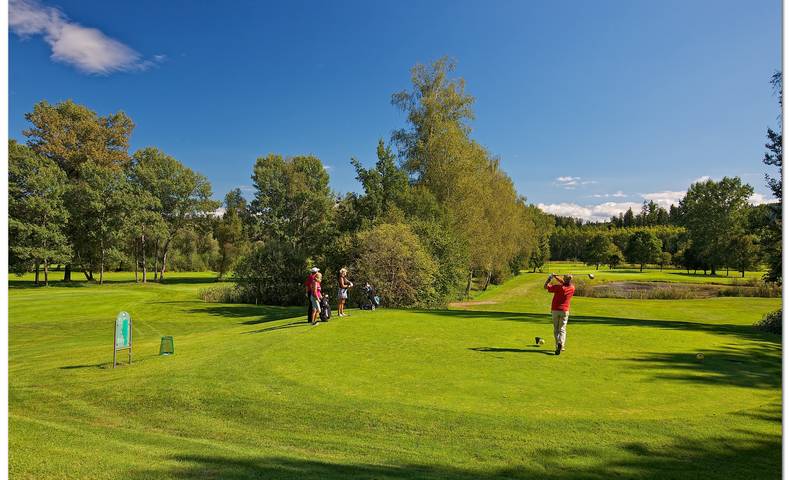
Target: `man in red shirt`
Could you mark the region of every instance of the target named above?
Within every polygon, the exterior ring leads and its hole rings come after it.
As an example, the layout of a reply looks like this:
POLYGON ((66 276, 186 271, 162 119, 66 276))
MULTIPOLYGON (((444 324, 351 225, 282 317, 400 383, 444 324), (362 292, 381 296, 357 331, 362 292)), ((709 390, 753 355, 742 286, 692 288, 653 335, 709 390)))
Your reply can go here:
POLYGON ((572 275, 564 275, 561 280, 556 274, 552 273, 545 282, 544 287, 547 291, 554 294, 552 300, 551 309, 556 347, 555 354, 560 355, 561 351, 565 350, 566 336, 566 326, 568 321, 570 301, 575 292, 575 288, 572 283, 573 279, 572 275), (557 284, 550 284, 555 279, 561 283, 557 284))

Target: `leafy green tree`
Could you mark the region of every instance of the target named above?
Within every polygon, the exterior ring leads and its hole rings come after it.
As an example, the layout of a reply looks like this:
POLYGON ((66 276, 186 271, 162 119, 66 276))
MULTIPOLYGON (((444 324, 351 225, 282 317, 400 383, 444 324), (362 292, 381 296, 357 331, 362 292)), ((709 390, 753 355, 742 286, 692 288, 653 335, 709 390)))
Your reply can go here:
POLYGON ((9 159, 8 170, 9 254, 10 266, 18 273, 30 270, 31 266, 35 268, 35 284, 39 285, 39 265, 44 264, 44 284, 48 285, 48 267, 50 263, 67 261, 71 252, 65 232, 65 228, 69 213, 64 204, 64 193, 67 187, 67 179, 65 173, 52 161, 35 153, 29 148, 11 140, 9 144, 9 159))
MULTIPOLYGON (((782 167, 782 132, 781 113, 779 119, 779 131, 777 132, 769 128, 767 133, 768 141, 765 146, 767 150, 764 156, 763 163, 767 165, 778 167, 778 178, 773 178, 766 174, 766 182, 778 202, 770 206, 770 220, 767 227, 763 229, 761 236, 761 243, 763 247, 763 253, 769 268, 764 278, 768 281, 782 283, 782 167)), ((781 110, 783 99, 783 77, 781 72, 776 72, 772 77, 771 82, 778 97, 779 105, 781 110)))
POLYGON ((122 170, 129 165, 130 159, 128 154, 129 138, 134 128, 134 123, 125 113, 119 112, 105 116, 98 116, 93 110, 68 100, 54 105, 42 100, 34 106, 33 111, 24 116, 32 124, 31 128, 24 130, 23 134, 29 138, 28 145, 37 153, 53 161, 64 170, 71 180, 79 176, 79 167, 84 163, 89 162, 105 167, 122 170))
POLYGON ((426 220, 414 219, 410 224, 411 229, 418 238, 426 251, 435 262, 437 266, 437 270, 433 277, 432 289, 435 293, 435 300, 428 302, 428 297, 424 300, 426 305, 430 303, 436 306, 444 306, 450 301, 458 299, 468 270, 468 252, 462 239, 446 226, 446 217, 426 220))
MULTIPOLYGON (((130 159, 128 154, 129 138, 134 128, 132 121, 123 111, 101 117, 87 107, 68 100, 52 105, 45 101, 38 102, 25 117, 32 125, 22 133, 28 138, 27 144, 37 153, 55 162, 66 174, 73 187, 78 177, 81 165, 89 163, 121 171, 129 165, 130 159)), ((75 252, 82 247, 75 243, 79 240, 71 234, 83 233, 69 226, 67 233, 75 252)), ((78 221, 77 213, 71 209, 71 203, 65 204, 69 212, 69 221, 78 221)), ((65 282, 71 280, 71 263, 67 263, 64 275, 65 282)))
POLYGON ((216 227, 215 234, 216 239, 219 243, 220 253, 220 258, 218 272, 218 278, 222 279, 225 274, 232 269, 239 255, 242 251, 244 238, 243 233, 242 222, 237 210, 234 208, 226 208, 226 211, 216 227))
POLYGON ((104 272, 109 264, 121 261, 123 257, 124 234, 127 230, 126 223, 130 217, 129 213, 139 206, 142 199, 134 194, 134 190, 123 173, 109 167, 104 167, 88 161, 80 165, 78 173, 79 180, 71 184, 66 197, 76 215, 69 227, 74 229, 73 238, 77 239, 75 250, 77 262, 83 269, 87 279, 93 280, 93 271, 99 270, 99 284, 103 283, 104 272))
POLYGON ((661 255, 661 242, 651 231, 645 230, 640 230, 631 235, 626 253, 627 257, 630 262, 639 264, 641 272, 645 265, 651 263, 656 263, 661 255))
POLYGON ((500 281, 510 274, 519 257, 526 258, 525 252, 530 250, 536 242, 532 222, 519 223, 525 218, 520 211, 524 202, 518 196, 509 177, 500 169, 499 161, 469 137, 473 98, 466 93, 463 79, 450 78, 456 64, 447 58, 443 58, 428 66, 417 64, 412 70, 412 90, 393 94, 392 103, 407 113, 409 128, 399 130, 392 134, 404 167, 416 188, 424 188, 448 216, 450 228, 463 240, 469 253, 469 285, 474 274, 482 275, 484 288, 492 281, 500 281))
POLYGON ((598 271, 600 264, 606 264, 612 246, 614 245, 611 240, 606 234, 598 233, 593 236, 587 241, 584 252, 584 260, 589 265, 595 265, 598 271))
POLYGON ((130 204, 126 216, 123 235, 126 244, 125 248, 128 257, 132 259, 136 282, 148 283, 148 259, 151 255, 150 249, 151 239, 164 238, 167 234, 167 226, 161 214, 161 206, 159 200, 141 186, 130 181, 130 196, 139 200, 130 204), (140 280, 140 270, 143 274, 140 280))
POLYGON ((357 241, 360 254, 355 261, 352 269, 355 273, 356 283, 369 282, 375 287, 385 305, 396 307, 411 307, 435 303, 437 293, 434 288, 438 267, 436 263, 409 226, 404 224, 382 224, 358 234, 357 241))
POLYGON ((286 159, 279 155, 271 154, 257 159, 252 178, 256 192, 249 208, 256 219, 256 234, 258 239, 274 238, 303 254, 305 258, 321 254, 332 227, 332 211, 334 200, 329 187, 329 177, 320 160, 312 156, 299 156, 286 159))
POLYGON ((632 208, 629 207, 629 208, 625 213, 623 217, 623 227, 628 228, 628 227, 632 227, 636 225, 635 215, 634 214, 632 208))
MULTIPOLYGON (((271 238, 264 242, 259 242, 238 264, 236 268, 234 278, 245 294, 246 300, 251 303, 273 305, 295 305, 305 302, 303 283, 308 270, 308 258, 287 243, 271 238)), ((328 272, 325 272, 325 281, 330 279, 328 272)))
POLYGON ((606 256, 607 260, 606 262, 610 269, 615 269, 623 263, 625 259, 623 254, 619 247, 613 243, 612 243, 607 252, 606 256))
POLYGON ((366 170, 357 159, 352 158, 351 162, 357 173, 357 180, 362 184, 365 195, 357 198, 356 210, 372 224, 376 222, 385 212, 389 208, 397 208, 402 209, 409 191, 408 174, 397 166, 395 155, 390 148, 385 145, 383 140, 379 140, 377 148, 377 162, 375 168, 366 170))
POLYGON ((211 214, 218 206, 218 202, 211 200, 211 186, 206 177, 193 171, 174 158, 153 147, 147 147, 134 153, 134 163, 131 175, 132 181, 154 196, 158 200, 161 215, 167 227, 165 236, 155 242, 155 269, 160 260, 159 278, 164 279, 171 244, 176 235, 184 229, 204 228, 211 214))
POLYGON ((748 200, 753 192, 752 186, 742 184, 738 177, 733 178, 725 177, 719 183, 709 180, 692 184, 680 204, 682 222, 688 231, 689 236, 704 263, 710 268, 711 274, 715 275, 717 267, 726 265, 729 244, 732 237, 743 233, 746 224, 748 209, 748 200))
POLYGON ((327 250, 336 243, 337 235, 333 230, 335 200, 329 188, 329 177, 319 159, 312 156, 299 156, 286 159, 279 155, 272 154, 257 159, 252 178, 256 191, 249 208, 251 215, 254 219, 254 239, 257 243, 250 254, 241 259, 236 268, 236 277, 245 290, 257 301, 278 304, 296 304, 304 301, 302 284, 309 263, 318 264, 330 285, 331 276, 325 264, 329 258, 327 250))
POLYGON ((730 264, 734 267, 745 277, 745 271, 755 268, 758 263, 760 251, 759 250, 759 238, 755 235, 749 234, 735 236, 732 238, 728 250, 731 256, 730 260, 730 264))
POLYGON ((672 254, 668 252, 665 251, 660 253, 658 257, 657 263, 659 264, 661 272, 662 270, 663 272, 663 268, 668 265, 671 265, 672 261, 672 254))

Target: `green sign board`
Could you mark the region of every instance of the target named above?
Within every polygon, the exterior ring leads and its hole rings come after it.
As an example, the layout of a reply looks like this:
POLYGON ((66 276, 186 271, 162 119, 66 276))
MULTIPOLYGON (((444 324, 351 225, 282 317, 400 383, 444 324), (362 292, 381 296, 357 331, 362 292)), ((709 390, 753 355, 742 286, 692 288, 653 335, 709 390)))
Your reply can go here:
POLYGON ((130 365, 132 358, 132 321, 130 316, 127 312, 123 311, 117 315, 115 322, 114 337, 113 369, 117 363, 117 352, 120 350, 128 350, 128 358, 130 365))
POLYGON ((130 329, 131 325, 130 321, 130 317, 128 313, 124 311, 119 313, 116 318, 115 333, 115 348, 120 349, 129 348, 131 344, 131 340, 130 329))

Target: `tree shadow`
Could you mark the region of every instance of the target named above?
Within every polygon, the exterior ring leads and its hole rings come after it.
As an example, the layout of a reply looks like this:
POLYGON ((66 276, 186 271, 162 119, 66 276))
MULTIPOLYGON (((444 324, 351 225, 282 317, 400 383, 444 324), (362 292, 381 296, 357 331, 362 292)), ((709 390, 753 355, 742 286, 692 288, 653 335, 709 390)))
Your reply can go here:
POLYGON ((781 435, 759 435, 743 432, 736 436, 699 439, 677 438, 669 445, 657 447, 638 442, 621 443, 614 451, 593 446, 581 448, 541 448, 535 454, 530 466, 482 469, 462 468, 448 465, 336 463, 319 460, 270 456, 254 457, 184 454, 167 458, 172 466, 133 472, 131 478, 137 480, 158 478, 236 480, 250 479, 321 480, 343 479, 352 480, 372 479, 395 480, 415 479, 436 480, 485 480, 506 479, 517 480, 536 479, 559 480, 627 478, 649 480, 684 479, 721 479, 744 478, 756 479, 778 478, 781 474, 781 435))
POLYGON ((720 349, 688 353, 650 353, 638 358, 627 360, 641 370, 655 371, 655 379, 714 385, 732 385, 741 387, 775 389, 781 387, 781 346, 767 345, 763 346, 726 346, 720 349), (697 359, 696 353, 703 353, 704 359, 697 359))
POLYGON ((162 280, 158 281, 158 283, 166 285, 187 284, 198 284, 221 283, 227 282, 229 280, 220 280, 216 277, 189 277, 185 276, 183 277, 177 276, 179 277, 166 277, 162 280))
POLYGON ((269 327, 257 330, 242 332, 244 334, 254 334, 265 333, 271 331, 293 328, 302 327, 307 327, 311 326, 306 320, 292 322, 287 324, 269 327))
POLYGON ((9 290, 26 289, 33 289, 56 287, 63 288, 61 287, 73 288, 86 287, 94 284, 93 282, 81 281, 73 281, 65 282, 61 280, 55 280, 57 281, 50 280, 48 287, 43 286, 43 280, 41 285, 35 285, 34 281, 30 280, 21 280, 12 279, 9 275, 8 286, 9 290))
POLYGON ((189 313, 206 314, 231 318, 240 318, 257 317, 239 323, 245 325, 255 325, 284 319, 293 318, 304 315, 306 320, 306 307, 294 307, 272 306, 241 304, 224 304, 220 305, 212 305, 188 310, 189 313))
MULTIPOLYGON (((192 284, 207 284, 224 282, 227 280, 218 281, 216 277, 200 277, 181 276, 177 277, 167 278, 163 280, 154 280, 149 278, 146 284, 134 280, 134 278, 115 279, 109 278, 104 279, 104 285, 116 285, 137 284, 141 286, 162 284, 163 285, 192 284)), ((61 278, 55 279, 50 278, 49 287, 68 288, 74 288, 94 286, 99 286, 98 279, 97 275, 93 281, 82 278, 64 282, 61 278)), ((9 275, 8 284, 8 289, 30 289, 43 287, 43 275, 41 280, 42 285, 36 286, 33 280, 16 279, 9 275)), ((79 274, 81 276, 82 272, 73 272, 73 275, 79 274)))
POLYGON ((468 348, 471 350, 481 352, 494 352, 517 353, 537 353, 555 356, 553 351, 542 350, 536 349, 537 345, 534 349, 505 348, 495 347, 482 347, 468 348))
MULTIPOLYGON (((669 330, 684 330, 739 337, 743 339, 764 341, 776 345, 781 345, 781 336, 761 331, 750 325, 722 324, 714 324, 689 321, 650 319, 638 319, 619 317, 589 316, 571 315, 569 323, 575 324, 606 325, 625 327, 645 327, 669 330)), ((551 319, 549 314, 468 310, 424 310, 423 313, 453 317, 460 319, 477 319, 481 318, 505 321, 524 322, 537 324, 550 323, 551 319)))

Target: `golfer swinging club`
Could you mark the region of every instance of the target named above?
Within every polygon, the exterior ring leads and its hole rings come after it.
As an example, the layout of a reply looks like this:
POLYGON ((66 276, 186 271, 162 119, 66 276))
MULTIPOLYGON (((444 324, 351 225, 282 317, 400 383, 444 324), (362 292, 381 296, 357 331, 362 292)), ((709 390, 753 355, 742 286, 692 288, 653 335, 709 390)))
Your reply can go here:
POLYGON ((566 327, 569 316, 569 307, 571 298, 574 294, 575 288, 572 283, 573 279, 572 275, 565 275, 561 278, 552 272, 545 282, 544 287, 547 291, 554 294, 551 305, 551 311, 554 329, 554 335, 556 346, 555 355, 559 355, 565 349, 566 339, 566 327), (550 284, 555 278, 560 284, 550 284))

